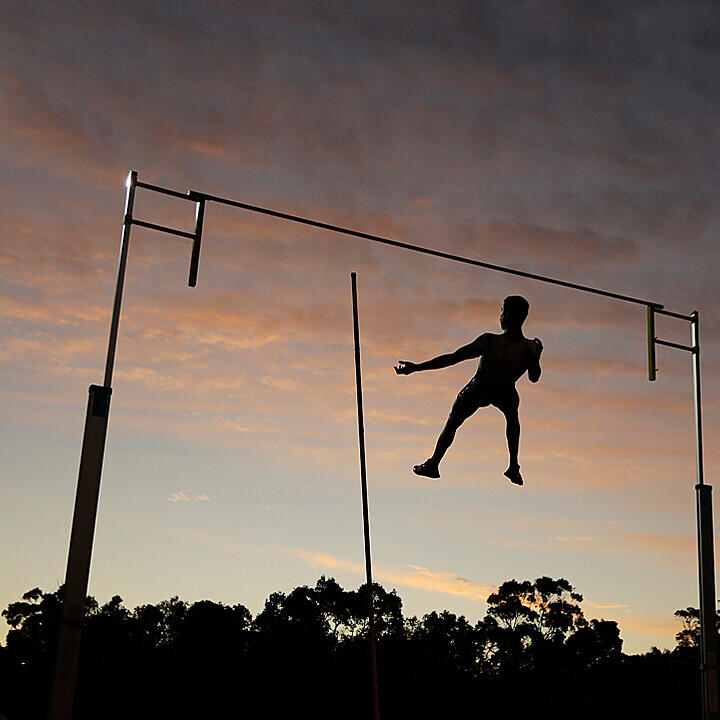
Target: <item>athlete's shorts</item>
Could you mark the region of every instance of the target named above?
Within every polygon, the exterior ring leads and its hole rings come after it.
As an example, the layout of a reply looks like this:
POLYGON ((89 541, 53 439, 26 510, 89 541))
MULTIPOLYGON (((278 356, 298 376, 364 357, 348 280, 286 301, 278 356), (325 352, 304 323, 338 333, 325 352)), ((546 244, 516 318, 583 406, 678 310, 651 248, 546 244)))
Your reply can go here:
POLYGON ((465 420, 481 407, 492 405, 505 413, 518 411, 519 405, 519 396, 514 385, 506 384, 488 384, 474 376, 458 394, 450 413, 450 417, 461 422, 465 420))

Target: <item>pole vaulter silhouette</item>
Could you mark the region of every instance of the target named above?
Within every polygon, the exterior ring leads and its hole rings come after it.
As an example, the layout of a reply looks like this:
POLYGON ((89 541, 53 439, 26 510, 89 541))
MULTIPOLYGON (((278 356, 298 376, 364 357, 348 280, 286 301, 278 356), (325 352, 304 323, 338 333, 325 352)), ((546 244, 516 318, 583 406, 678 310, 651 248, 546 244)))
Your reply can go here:
POLYGON ((476 373, 458 394, 444 427, 439 436, 432 456, 424 462, 412 468, 416 474, 432 478, 440 478, 439 464, 454 439, 457 429, 481 407, 492 405, 502 412, 506 420, 506 434, 509 453, 509 465, 504 474, 515 485, 523 485, 518 458, 520 427, 518 411, 520 398, 514 385, 526 371, 531 382, 536 383, 541 376, 540 358, 544 346, 538 338, 531 340, 522 335, 522 326, 529 312, 529 303, 524 297, 515 295, 505 298, 500 315, 500 325, 503 331, 499 334, 486 332, 470 343, 454 351, 418 364, 401 360, 394 369, 398 375, 407 375, 420 371, 444 368, 469 359, 480 358, 476 373))

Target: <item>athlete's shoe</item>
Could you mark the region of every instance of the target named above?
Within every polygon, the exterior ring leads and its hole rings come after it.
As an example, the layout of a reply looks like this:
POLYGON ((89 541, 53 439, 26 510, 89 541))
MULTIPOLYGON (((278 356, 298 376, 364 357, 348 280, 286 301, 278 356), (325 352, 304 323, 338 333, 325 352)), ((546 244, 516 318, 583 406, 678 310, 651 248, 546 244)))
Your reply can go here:
POLYGON ((524 484, 523 479, 520 473, 519 465, 510 466, 503 474, 514 484, 521 486, 524 484))
POLYGON ((413 467, 413 472, 418 475, 433 478, 439 478, 440 476, 438 465, 431 460, 433 459, 429 459, 422 463, 413 467))

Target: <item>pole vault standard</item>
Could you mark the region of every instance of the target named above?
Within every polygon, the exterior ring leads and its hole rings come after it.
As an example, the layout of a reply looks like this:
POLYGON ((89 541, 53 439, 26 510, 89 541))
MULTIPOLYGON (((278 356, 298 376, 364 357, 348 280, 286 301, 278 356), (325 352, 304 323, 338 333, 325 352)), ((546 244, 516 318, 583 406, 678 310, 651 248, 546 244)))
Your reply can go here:
POLYGON ((699 315, 696 310, 688 316, 648 307, 649 373, 649 379, 654 380, 656 375, 655 360, 655 345, 662 345, 691 353, 696 441, 696 505, 698 536, 698 565, 700 596, 702 675, 703 706, 705 717, 714 719, 719 716, 718 697, 717 633, 716 628, 714 553, 712 502, 712 487, 704 483, 701 393, 700 373, 699 315), (654 333, 654 317, 655 312, 691 322, 691 346, 658 339, 654 333))
POLYGON ((373 698, 373 714, 374 720, 379 720, 380 716, 379 705, 379 691, 377 661, 377 650, 374 605, 374 597, 371 558, 370 531, 369 520, 364 421, 361 366, 356 273, 352 272, 351 277, 354 341, 355 371, 358 424, 359 452, 363 517, 364 543, 366 574, 366 583, 368 590, 368 633, 370 648, 371 677, 373 698))
MULTIPOLYGON (((192 239, 193 245, 191 256, 189 286, 196 285, 204 211, 204 198, 192 198, 196 205, 195 233, 189 233, 137 220, 133 216, 136 188, 143 185, 137 181, 137 171, 130 171, 126 181, 126 198, 118 270, 105 367, 104 385, 90 385, 67 565, 61 618, 50 699, 50 720, 70 720, 72 715, 83 619, 85 606, 109 414, 113 373, 131 230, 133 224, 192 239)), ((188 200, 188 197, 172 191, 164 193, 188 200)))
POLYGON ((712 502, 712 487, 704 483, 702 437, 700 374, 699 317, 697 310, 689 316, 668 311, 659 303, 489 263, 298 216, 191 190, 186 193, 139 181, 137 171, 131 171, 126 182, 127 190, 120 257, 103 386, 91 385, 86 418, 65 583, 65 593, 51 699, 51 720, 67 720, 71 718, 85 600, 87 589, 109 411, 112 377, 131 226, 135 225, 193 240, 189 280, 190 287, 196 286, 205 206, 206 202, 214 202, 406 250, 644 306, 647 307, 649 380, 656 380, 656 346, 661 345, 690 352, 693 360, 694 409, 696 433, 696 494, 701 635, 703 720, 720 720, 718 697, 717 638, 715 627, 715 586, 712 502), (195 231, 191 233, 133 218, 135 190, 141 188, 194 203, 196 207, 195 231), (655 314, 660 314, 691 322, 692 343, 690 347, 655 337, 655 314))

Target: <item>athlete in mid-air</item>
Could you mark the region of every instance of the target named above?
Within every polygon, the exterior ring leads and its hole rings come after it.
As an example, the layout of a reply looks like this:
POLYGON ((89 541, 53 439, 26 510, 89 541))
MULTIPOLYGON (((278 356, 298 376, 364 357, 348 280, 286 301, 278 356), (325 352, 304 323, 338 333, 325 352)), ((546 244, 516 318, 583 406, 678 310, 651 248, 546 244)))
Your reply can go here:
POLYGON ((531 382, 536 383, 541 376, 540 359, 543 348, 541 341, 537 338, 530 340, 523 335, 522 326, 529 312, 529 303, 524 297, 515 295, 505 298, 500 317, 501 334, 485 333, 472 342, 451 353, 438 356, 425 362, 415 363, 401 360, 395 368, 396 374, 405 375, 420 371, 444 368, 468 359, 480 357, 477 372, 457 396, 445 425, 438 438, 433 455, 426 461, 412 468, 416 474, 433 478, 440 477, 439 464, 454 439, 456 431, 478 408, 493 405, 503 413, 506 419, 506 434, 509 453, 509 466, 504 474, 513 484, 523 485, 518 458, 520 428, 518 412, 519 398, 515 384, 527 370, 531 382))

